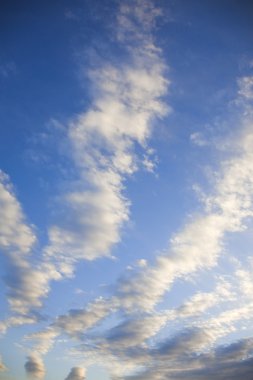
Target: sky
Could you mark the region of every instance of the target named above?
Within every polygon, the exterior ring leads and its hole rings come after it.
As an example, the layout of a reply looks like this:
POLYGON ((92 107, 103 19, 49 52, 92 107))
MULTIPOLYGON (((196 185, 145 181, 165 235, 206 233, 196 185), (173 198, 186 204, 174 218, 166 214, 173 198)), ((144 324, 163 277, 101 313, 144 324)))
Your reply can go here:
POLYGON ((1 1, 0 12, 0 269, 0 380, 232 380, 253 378, 253 123, 253 6, 250 0, 89 0, 16 1, 1 1))

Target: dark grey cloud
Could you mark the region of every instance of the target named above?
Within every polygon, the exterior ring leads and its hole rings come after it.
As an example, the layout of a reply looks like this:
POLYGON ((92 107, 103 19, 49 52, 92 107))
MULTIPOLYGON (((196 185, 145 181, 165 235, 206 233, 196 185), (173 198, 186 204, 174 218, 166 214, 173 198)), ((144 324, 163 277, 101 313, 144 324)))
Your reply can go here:
POLYGON ((170 356, 180 356, 189 354, 189 353, 198 351, 202 347, 210 342, 211 336, 205 329, 195 329, 190 329, 186 330, 172 338, 166 341, 161 344, 158 350, 159 355, 161 356, 165 355, 170 356))
POLYGON ((127 377, 128 379, 143 380, 213 380, 239 380, 237 379, 249 380, 253 380, 253 338, 244 339, 225 346, 220 346, 212 351, 205 353, 200 353, 198 350, 199 344, 205 341, 205 332, 198 330, 191 331, 189 330, 161 344, 157 349, 150 353, 150 364, 147 370, 134 376, 127 377))

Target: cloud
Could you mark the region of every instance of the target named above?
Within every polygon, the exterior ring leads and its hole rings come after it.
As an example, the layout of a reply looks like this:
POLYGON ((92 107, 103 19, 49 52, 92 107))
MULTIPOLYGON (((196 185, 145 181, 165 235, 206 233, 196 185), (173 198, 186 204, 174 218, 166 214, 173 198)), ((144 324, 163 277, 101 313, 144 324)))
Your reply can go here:
POLYGON ((239 79, 238 78, 239 91, 239 95, 248 100, 249 100, 253 99, 253 76, 246 76, 239 79))
POLYGON ((142 1, 139 0, 135 1, 129 1, 121 4, 120 8, 120 12, 118 14, 118 23, 117 38, 123 42, 127 41, 127 42, 131 41, 133 45, 144 41, 148 42, 147 46, 149 47, 152 40, 152 35, 150 35, 150 31, 155 28, 155 22, 158 17, 162 15, 162 10, 153 4, 153 2, 148 0, 144 0, 142 1))
POLYGON ((99 299, 87 306, 86 309, 78 309, 70 310, 68 314, 59 316, 56 320, 53 326, 60 329, 64 332, 73 337, 77 337, 82 336, 83 332, 92 327, 102 320, 107 316, 117 309, 117 305, 113 304, 113 299, 109 301, 104 299, 99 299))
MULTIPOLYGON (((228 284, 220 282, 212 293, 197 293, 176 309, 158 313, 155 308, 177 280, 189 279, 191 275, 213 268, 224 251, 224 242, 228 234, 243 232, 252 213, 253 175, 253 134, 251 124, 243 120, 243 133, 236 143, 234 155, 223 162, 215 176, 213 191, 203 197, 204 207, 202 211, 188 218, 183 228, 173 236, 168 249, 158 256, 152 265, 140 259, 138 267, 120 277, 114 288, 112 296, 105 299, 96 299, 84 308, 71 310, 65 314, 58 316, 48 328, 29 337, 35 341, 35 351, 41 354, 47 353, 58 335, 65 334, 81 343, 79 349, 91 363, 101 360, 114 376, 123 376, 135 371, 139 371, 135 378, 159 379, 214 378, 222 379, 237 372, 249 377, 252 361, 250 348, 252 342, 243 343, 216 351, 213 347, 217 340, 235 331, 235 323, 252 317, 252 303, 244 304, 215 313, 212 318, 197 319, 211 308, 216 306, 227 297, 227 301, 234 301, 234 294, 228 284), (195 323, 191 321, 186 329, 160 342, 152 340, 169 321, 181 319, 182 323, 192 317, 196 318, 195 323), (116 325, 97 334, 96 328, 105 318, 116 312, 122 319, 116 325)), ((48 294, 50 281, 72 275, 76 262, 83 259, 94 260, 103 256, 110 256, 113 246, 120 241, 122 229, 130 217, 130 201, 125 197, 124 188, 126 180, 138 170, 141 161, 136 148, 149 152, 148 143, 152 133, 152 122, 155 117, 163 117, 170 109, 160 100, 166 93, 169 83, 165 78, 166 67, 157 48, 151 32, 159 12, 147 1, 122 5, 118 19, 118 40, 126 44, 130 63, 118 65, 104 64, 89 73, 95 95, 88 110, 80 114, 69 123, 67 135, 77 177, 62 195, 61 200, 63 209, 62 220, 49 228, 49 243, 44 251, 43 262, 32 268, 24 262, 7 280, 12 308, 21 313, 28 313, 30 307, 41 307, 41 297, 48 294)), ((37 368, 45 369, 37 357, 29 357, 26 366, 27 372, 36 372, 37 368)), ((251 290, 250 278, 245 277, 238 288, 245 297, 249 297, 251 290)), ((75 366, 66 379, 83 379, 86 373, 75 366)), ((241 95, 249 99, 248 81, 241 85, 241 95)), ((237 279, 243 279, 244 273, 238 270, 237 279)))
MULTIPOLYGON (((156 18, 160 12, 148 1, 135 3, 134 7, 120 4, 116 28, 118 41, 127 51, 129 58, 128 63, 103 63, 98 67, 89 71, 89 77, 94 95, 91 105, 88 110, 76 116, 68 125, 67 138, 77 176, 76 180, 69 184, 68 190, 61 197, 61 207, 63 211, 59 222, 51 226, 48 231, 49 241, 43 252, 43 262, 31 272, 31 276, 39 279, 38 287, 33 290, 34 298, 30 297, 31 306, 37 298, 37 306, 41 306, 41 297, 47 295, 50 281, 72 275, 77 261, 82 259, 93 260, 103 256, 111 256, 111 250, 121 239, 121 232, 130 215, 130 202, 124 195, 125 182, 141 165, 143 154, 138 157, 136 146, 145 152, 147 170, 153 167, 150 156, 151 149, 147 146, 152 133, 154 119, 162 117, 171 109, 162 101, 162 97, 167 93, 169 82, 165 77, 166 66, 162 58, 160 50, 155 47, 152 33, 156 18), (133 45, 133 35, 138 43, 133 45), (145 33, 141 32, 144 27, 145 33)), ((58 317, 53 327, 56 331, 61 330, 72 336, 78 336, 81 331, 92 327, 111 312, 119 302, 119 297, 105 301, 95 302, 85 310, 71 310, 68 315, 58 317)), ((30 284, 28 273, 25 273, 20 283, 30 284)), ((22 293, 29 294, 28 288, 22 293)))
POLYGON ((154 307, 176 279, 206 268, 213 268, 223 250, 223 240, 229 232, 240 232, 247 228, 243 221, 252 216, 253 171, 252 167, 253 157, 253 136, 252 129, 246 126, 242 135, 238 141, 236 147, 238 153, 232 158, 227 160, 221 164, 220 175, 216 174, 217 179, 212 195, 205 197, 206 208, 203 213, 192 218, 181 231, 174 235, 171 241, 170 247, 163 255, 158 256, 154 266, 148 266, 142 270, 122 277, 118 282, 116 291, 121 300, 121 305, 129 310, 137 308, 149 311, 154 307))
MULTIPOLYGON (((138 4, 132 9, 120 6, 116 29, 121 35, 128 34, 128 30, 122 23, 121 12, 125 21, 133 16, 138 22, 132 24, 131 33, 139 34, 144 25, 146 33, 138 40, 143 49, 139 49, 139 53, 128 48, 132 43, 132 39, 127 37, 124 43, 129 55, 129 64, 112 64, 108 62, 100 67, 90 71, 90 79, 95 95, 90 108, 73 119, 68 125, 67 138, 78 179, 69 185, 69 190, 62 195, 62 214, 59 223, 51 226, 48 231, 49 243, 43 251, 43 257, 39 260, 33 258, 33 265, 23 256, 31 253, 36 239, 33 227, 27 224, 21 207, 13 192, 8 176, 2 172, 0 178, 0 203, 3 214, 0 224, 0 244, 9 255, 9 271, 5 278, 8 291, 8 300, 11 308, 14 312, 27 316, 33 310, 41 307, 43 299, 49 294, 51 281, 72 276, 76 262, 81 259, 93 260, 102 256, 110 256, 112 247, 120 241, 122 228, 129 218, 130 203, 124 195, 124 183, 138 168, 140 159, 135 152, 136 143, 149 155, 148 141, 152 132, 152 122, 155 117, 162 117, 170 108, 160 100, 166 94, 169 84, 164 75, 166 68, 160 53, 153 43, 152 30, 157 13, 151 3, 138 4)), ((15 323, 20 324, 21 319, 12 319, 2 324, 2 332, 15 323)), ((151 160, 148 166, 152 166, 151 160)))
POLYGON ((68 376, 67 376, 65 380, 84 380, 86 377, 86 372, 84 368, 77 367, 73 367, 70 372, 68 376))
POLYGON ((253 300, 253 281, 251 273, 251 271, 246 270, 242 269, 238 269, 236 272, 236 276, 238 277, 242 294, 248 298, 248 300, 253 300))
POLYGON ((145 341, 156 334, 165 324, 167 319, 165 315, 149 315, 140 317, 142 318, 134 317, 126 319, 121 323, 115 327, 111 328, 109 332, 106 337, 107 344, 109 349, 114 351, 115 353, 123 348, 127 349, 131 347, 142 345, 145 341))
POLYGON ((29 378, 36 380, 38 379, 39 380, 44 378, 45 374, 45 370, 43 362, 40 357, 35 355, 32 355, 27 357, 27 360, 25 364, 25 369, 27 374, 29 378))
POLYGON ((11 269, 5 277, 5 281, 8 289, 8 301, 12 310, 18 313, 25 315, 29 314, 30 311, 40 308, 43 303, 43 298, 46 297, 50 289, 49 283, 53 280, 57 280, 61 279, 61 275, 52 263, 46 262, 33 266, 27 262, 18 263, 18 261, 11 265, 11 269))
POLYGON ((32 316, 26 315, 28 316, 22 315, 15 315, 5 319, 7 320, 0 321, 0 335, 5 334, 8 329, 13 326, 20 326, 26 324, 33 324, 37 322, 38 321, 38 317, 35 315, 30 315, 32 316))
POLYGON ((248 357, 253 351, 253 338, 248 338, 236 342, 226 346, 218 347, 215 351, 215 356, 220 360, 224 362, 226 362, 242 360, 248 357))
MULTIPOLYGON (((211 358, 206 356, 205 352, 216 344, 218 340, 238 329, 237 324, 252 318, 252 302, 248 302, 251 288, 250 278, 242 270, 237 268, 231 284, 225 277, 219 279, 213 292, 196 293, 176 309, 155 313, 155 307, 173 283, 177 279, 204 269, 212 268, 217 262, 219 256, 223 250, 223 240, 228 232, 242 232, 246 227, 242 222, 251 216, 253 187, 252 180, 252 143, 253 139, 251 129, 246 128, 238 141, 236 155, 222 163, 220 173, 216 175, 213 193, 205 198, 203 214, 192 217, 184 227, 172 238, 170 249, 162 255, 158 256, 154 264, 140 265, 120 278, 116 284, 111 298, 96 300, 83 309, 72 310, 67 314, 58 317, 51 326, 59 333, 65 333, 81 342, 79 349, 86 356, 87 363, 102 362, 113 376, 119 376, 124 361, 124 376, 132 372, 145 368, 150 368, 143 376, 139 374, 136 378, 158 379, 171 378, 185 379, 210 375, 214 378, 219 369, 223 375, 232 373, 226 362, 211 362, 211 358), (149 346, 153 338, 172 321, 180 321, 191 327, 159 344, 149 346), (115 326, 97 335, 95 330, 91 330, 100 324, 104 319, 117 311, 123 313, 123 319, 115 326), (149 366, 154 361, 159 362, 159 368, 149 366), (220 311, 216 306, 227 303, 226 307, 220 311), (211 317, 205 312, 216 307, 211 317), (238 298, 242 302, 234 304, 238 298), (194 318, 189 322, 185 322, 190 318, 194 318), (168 360, 172 361, 168 367, 168 360)), ((249 360, 241 358, 237 365, 246 377, 249 360)), ((231 368, 236 368, 235 364, 231 362, 231 368)))
POLYGON ((200 147, 203 147, 208 145, 209 144, 207 140, 203 134, 199 132, 195 132, 190 135, 190 141, 194 144, 200 147))
POLYGON ((27 224, 21 207, 14 194, 13 189, 7 174, 0 170, 0 205, 1 209, 0 232, 0 246, 4 251, 8 251, 9 254, 14 255, 17 250, 17 254, 23 255, 28 253, 31 249, 36 240, 36 238, 32 227, 27 224))
POLYGON ((39 332, 36 332, 25 337, 26 340, 32 340, 34 343, 33 347, 33 351, 41 355, 42 355, 46 354, 53 345, 54 343, 55 338, 59 335, 58 331, 52 327, 49 327, 43 331, 39 332))
MULTIPOLYGON (((5 283, 7 287, 7 296, 10 307, 14 312, 25 313, 32 307, 36 307, 41 305, 40 297, 46 294, 45 288, 47 287, 46 283, 48 282, 47 277, 50 276, 50 264, 42 264, 44 270, 40 271, 32 266, 29 261, 36 238, 34 232, 34 228, 26 222, 26 219, 20 204, 15 196, 9 177, 0 170, 0 204, 1 210, 0 233, 0 247, 7 257, 7 272, 4 278, 5 283)), ((14 324, 14 320, 6 324, 6 329, 8 324, 14 324)))
POLYGON ((217 340, 235 331, 235 324, 239 321, 247 321, 252 315, 252 303, 244 301, 249 295, 251 287, 250 279, 237 269, 235 278, 238 282, 234 287, 227 281, 223 279, 219 280, 214 291, 194 294, 191 298, 176 309, 153 315, 155 307, 176 280, 196 272, 211 268, 216 264, 219 256, 223 250, 223 242, 227 233, 234 232, 242 232, 246 227, 242 222, 252 216, 252 195, 253 191, 252 172, 252 145, 253 137, 251 129, 246 128, 237 142, 237 148, 235 156, 222 163, 220 171, 216 176, 213 192, 205 198, 205 208, 203 213, 191 218, 185 226, 172 238, 170 249, 158 257, 153 265, 140 266, 120 277, 114 288, 114 292, 111 298, 91 302, 87 308, 72 311, 57 318, 53 325, 56 329, 82 341, 88 338, 95 344, 95 349, 89 346, 81 345, 80 350, 99 357, 110 357, 110 361, 107 365, 114 374, 120 369, 115 363, 117 357, 122 359, 129 371, 148 364, 147 358, 149 354, 148 344, 150 338, 156 335, 169 321, 203 316, 202 320, 196 320, 197 327, 201 330, 194 330, 190 333, 184 333, 167 347, 168 351, 176 353, 184 346, 190 351, 201 351, 207 346, 213 345, 217 340), (98 325, 104 318, 118 310, 123 312, 123 321, 103 334, 100 338, 86 332, 98 325), (211 318, 203 315, 209 309, 223 302, 233 303, 220 312, 216 311, 211 318), (233 305, 236 299, 240 299, 242 303, 233 305), (208 332, 210 326, 212 331, 208 332), (197 341, 199 345, 197 350, 197 341))
POLYGON ((198 351, 208 345, 209 345, 212 340, 212 332, 208 332, 207 330, 201 329, 190 329, 179 333, 178 335, 173 338, 168 340, 160 345, 159 350, 158 348, 159 355, 166 355, 167 357, 172 359, 173 357, 184 356, 194 352, 198 351))
MULTIPOLYGON (((152 134, 152 126, 154 118, 163 117, 169 110, 169 106, 162 101, 162 97, 167 93, 169 83, 165 76, 166 67, 159 50, 154 46, 152 34, 158 11, 150 1, 119 5, 118 17, 115 29, 118 34, 118 41, 127 51, 129 59, 127 64, 122 62, 114 63, 106 62, 89 71, 89 77, 94 96, 89 109, 79 115, 68 124, 68 139, 72 157, 77 171, 78 179, 62 197, 62 206, 65 211, 65 217, 63 222, 52 226, 49 230, 49 244, 45 251, 50 256, 57 256, 60 260, 71 255, 73 262, 82 259, 93 260, 103 256, 110 256, 112 247, 121 240, 121 230, 130 217, 130 202, 124 195, 124 184, 127 178, 137 171, 141 161, 136 152, 136 144, 149 154, 148 142, 152 134), (132 36, 136 36, 138 43, 138 48, 133 45, 132 36)), ((148 170, 153 170, 153 165, 151 161, 146 159, 145 164, 148 170)))
POLYGON ((253 361, 252 354, 252 339, 245 339, 226 346, 220 346, 214 350, 210 350, 206 353, 199 354, 198 350, 199 344, 207 343, 204 332, 195 332, 180 335, 174 338, 164 345, 159 348, 152 363, 147 370, 135 376, 127 377, 131 379, 161 379, 169 378, 173 380, 199 379, 203 380, 212 379, 224 380, 230 378, 235 380, 241 377, 247 379, 251 379, 253 372, 252 365, 253 361))
POLYGON ((118 68, 108 67, 91 74, 98 88, 97 93, 101 94, 94 101, 92 109, 81 115, 70 125, 69 136, 76 164, 79 169, 80 179, 77 189, 64 195, 63 200, 71 223, 64 226, 52 226, 49 233, 51 243, 47 249, 48 254, 68 255, 70 251, 74 259, 84 258, 90 260, 103 256, 108 256, 113 245, 120 241, 120 232, 124 222, 129 219, 129 201, 123 196, 124 182, 127 177, 137 170, 137 159, 134 147, 136 143, 145 146, 151 133, 151 118, 164 114, 165 108, 159 100, 166 90, 166 82, 162 75, 163 67, 159 62, 135 64, 136 67, 124 67, 118 68))
POLYGON ((236 297, 235 293, 233 292, 231 284, 222 278, 218 282, 215 289, 211 292, 197 292, 176 309, 171 312, 169 312, 168 317, 170 319, 195 317, 195 318, 201 315, 207 310, 224 302, 235 301, 236 297))

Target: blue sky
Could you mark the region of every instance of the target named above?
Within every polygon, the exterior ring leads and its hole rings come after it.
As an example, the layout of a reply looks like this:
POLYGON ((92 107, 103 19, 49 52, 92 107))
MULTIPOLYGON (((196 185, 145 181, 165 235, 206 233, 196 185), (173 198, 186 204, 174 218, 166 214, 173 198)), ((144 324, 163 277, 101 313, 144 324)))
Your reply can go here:
POLYGON ((250 1, 223 0, 183 1, 127 0, 121 1, 77 1, 6 2, 1 5, 0 92, 0 241, 1 261, 0 380, 7 380, 120 380, 253 379, 253 330, 252 326, 253 294, 252 220, 253 210, 253 8, 250 1))

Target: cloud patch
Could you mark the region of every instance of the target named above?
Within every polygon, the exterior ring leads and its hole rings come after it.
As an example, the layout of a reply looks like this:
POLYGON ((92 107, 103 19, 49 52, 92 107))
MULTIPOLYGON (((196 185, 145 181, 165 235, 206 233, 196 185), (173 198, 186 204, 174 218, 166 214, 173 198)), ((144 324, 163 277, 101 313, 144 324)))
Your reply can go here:
POLYGON ((86 372, 84 368, 77 367, 73 367, 68 375, 65 379, 66 380, 85 380, 86 376, 86 372))
POLYGON ((25 369, 27 374, 30 379, 39 380, 44 379, 45 373, 45 369, 44 364, 40 357, 35 355, 31 355, 27 357, 27 360, 25 364, 25 369))

